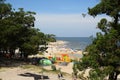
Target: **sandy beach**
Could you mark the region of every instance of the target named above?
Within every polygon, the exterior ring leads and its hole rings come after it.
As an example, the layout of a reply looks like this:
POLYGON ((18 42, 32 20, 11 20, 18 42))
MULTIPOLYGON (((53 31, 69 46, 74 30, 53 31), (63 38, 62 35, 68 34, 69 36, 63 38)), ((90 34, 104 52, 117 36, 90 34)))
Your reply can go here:
MULTIPOLYGON (((0 78, 3 80, 41 80, 40 77, 41 74, 33 70, 25 69, 23 69, 19 67, 15 67, 13 68, 8 68, 2 71, 0 71, 0 78)), ((82 56, 82 51, 73 51, 72 49, 68 48, 65 47, 66 42, 62 41, 56 41, 58 42, 49 43, 48 48, 46 52, 44 52, 44 55, 37 55, 39 54, 32 56, 34 55, 28 56, 31 57, 44 57, 48 58, 49 56, 54 57, 61 57, 61 54, 68 54, 68 56, 72 59, 77 59, 82 57, 81 54, 82 56), (78 56, 73 56, 76 54, 78 56)), ((69 74, 69 76, 64 76, 65 80, 72 80, 71 75, 73 71, 72 69, 73 65, 73 62, 69 62, 68 65, 64 66, 58 64, 60 63, 58 62, 53 65, 55 65, 57 70, 60 69, 61 69, 61 71, 69 74)), ((57 74, 54 74, 45 72, 44 75, 47 77, 49 78, 44 80, 58 80, 57 74)), ((44 66, 44 68, 48 70, 52 70, 51 67, 52 66, 44 66)))
MULTIPOLYGON (((12 67, 8 68, 0 69, 0 79, 5 80, 42 80, 41 78, 42 72, 41 74, 39 68, 38 71, 35 71, 35 69, 24 69, 19 66, 17 67, 12 67)), ((49 56, 56 57, 61 57, 61 54, 68 54, 71 59, 75 59, 76 60, 81 58, 82 57, 81 54, 82 56, 82 51, 78 51, 78 50, 75 51, 69 48, 64 47, 66 43, 67 42, 61 41, 56 41, 58 42, 49 43, 48 47, 47 52, 44 52, 44 55, 37 55, 39 54, 32 56, 34 55, 28 56, 31 57, 44 57, 48 58, 49 56), (77 57, 75 56, 76 54, 77 56, 77 57)), ((65 80, 73 80, 72 78, 73 66, 73 62, 69 62, 68 65, 64 66, 63 65, 59 65, 59 61, 58 63, 53 64, 55 65, 57 70, 60 69, 61 69, 61 72, 64 72, 68 74, 69 75, 63 75, 65 80)), ((59 80, 58 78, 58 74, 56 73, 44 72, 43 74, 45 79, 43 80, 59 80)), ((43 68, 48 70, 52 70, 51 66, 44 66, 43 68)), ((89 74, 89 70, 91 69, 87 69, 84 75, 84 77, 88 76, 89 74)), ((120 76, 120 75, 118 76, 119 78, 120 76)), ((78 80, 80 80, 79 78, 78 80)))
POLYGON ((58 57, 62 56, 60 55, 62 54, 68 54, 70 58, 75 58, 73 59, 78 58, 82 58, 82 51, 80 50, 73 50, 67 47, 66 46, 67 42, 65 41, 59 41, 55 42, 50 42, 47 47, 49 48, 46 50, 48 52, 44 52, 44 56, 46 57, 50 56, 55 57, 59 56, 58 57), (76 55, 78 56, 73 56, 76 55), (72 54, 73 54, 73 55, 72 56, 72 54))
MULTIPOLYGON (((63 56, 64 54, 68 56, 70 58, 68 59, 75 60, 80 60, 78 59, 82 58, 82 51, 80 50, 75 50, 75 51, 69 48, 65 47, 67 42, 63 41, 59 41, 55 42, 50 42, 47 47, 49 48, 42 54, 44 55, 37 55, 39 54, 32 56, 34 55, 28 57, 47 57, 45 58, 53 57, 62 58, 62 54, 63 56)), ((60 68, 61 68, 61 71, 71 74, 72 74, 73 70, 72 71, 73 63, 70 61, 68 61, 68 65, 66 66, 61 66, 60 67, 59 62, 58 60, 57 63, 55 65, 57 69, 60 68)), ((47 69, 51 69, 51 67, 49 66, 44 67, 47 69)), ((60 62, 64 62, 65 61, 60 61, 60 62)))
MULTIPOLYGON (((66 48, 65 46, 67 42, 63 41, 56 41, 58 42, 53 42, 49 43, 48 48, 46 51, 48 52, 44 52, 44 57, 50 57, 48 56, 55 57, 61 57, 61 55, 66 54, 68 55, 70 59, 75 60, 80 60, 78 59, 82 58, 82 51, 78 50, 75 50, 75 51, 69 48, 66 48)), ((72 74, 73 70, 72 71, 73 66, 73 62, 69 62, 67 66, 60 66, 58 62, 58 64, 55 64, 55 65, 57 69, 60 68, 61 68, 61 71, 64 72, 71 74, 72 74)), ((46 70, 48 68, 49 69, 51 68, 47 67, 46 66, 46 70)))
MULTIPOLYGON (((20 68, 21 67, 16 67, 12 68, 9 68, 5 69, 2 71, 0 71, 0 79, 5 80, 42 80, 41 77, 42 73, 39 73, 39 71, 37 72, 33 70, 20 68)), ((57 74, 53 73, 55 74, 51 73, 44 72, 43 74, 44 76, 44 80, 59 80, 57 74)), ((72 80, 70 76, 64 76, 65 80, 72 80)))

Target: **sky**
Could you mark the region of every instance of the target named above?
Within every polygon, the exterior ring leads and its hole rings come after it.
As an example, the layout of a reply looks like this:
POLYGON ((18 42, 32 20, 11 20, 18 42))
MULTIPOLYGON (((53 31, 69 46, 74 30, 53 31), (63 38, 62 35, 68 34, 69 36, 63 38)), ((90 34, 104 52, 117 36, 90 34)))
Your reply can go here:
POLYGON ((96 32, 97 32, 101 31, 97 29, 97 24, 99 21, 103 16, 98 16, 95 18, 92 17, 87 14, 88 12, 88 7, 92 8, 93 7, 97 4, 99 0, 7 0, 5 1, 13 5, 11 6, 17 10, 19 8, 24 8, 25 11, 32 11, 36 12, 36 16, 35 14, 36 19, 35 24, 35 28, 39 28, 41 32, 44 32, 46 34, 53 34, 57 36, 58 37, 84 37, 95 36, 96 32), (83 13, 87 15, 84 18, 82 15, 83 13))

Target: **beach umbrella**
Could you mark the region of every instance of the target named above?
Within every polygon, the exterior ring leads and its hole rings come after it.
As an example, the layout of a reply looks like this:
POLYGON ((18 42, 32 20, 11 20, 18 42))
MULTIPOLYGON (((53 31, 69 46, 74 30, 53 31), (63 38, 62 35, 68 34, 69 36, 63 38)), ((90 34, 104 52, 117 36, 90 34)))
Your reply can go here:
POLYGON ((52 65, 52 62, 48 59, 41 59, 39 63, 42 65, 48 66, 46 65, 52 65))

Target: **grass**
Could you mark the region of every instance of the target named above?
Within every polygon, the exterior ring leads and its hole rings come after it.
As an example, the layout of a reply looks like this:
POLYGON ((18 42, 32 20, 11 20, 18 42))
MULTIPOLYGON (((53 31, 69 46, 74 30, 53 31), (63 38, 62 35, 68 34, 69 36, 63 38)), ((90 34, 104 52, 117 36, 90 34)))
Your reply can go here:
POLYGON ((6 70, 6 68, 1 67, 0 70, 0 72, 2 72, 6 70))
POLYGON ((29 64, 27 65, 22 65, 21 68, 26 69, 28 69, 36 72, 40 72, 42 69, 42 67, 29 64))
POLYGON ((35 68, 39 68, 37 66, 31 65, 27 64, 29 65, 22 65, 21 68, 26 69, 35 68))
MULTIPOLYGON (((41 74, 43 72, 43 75, 45 73, 46 75, 49 75, 50 74, 50 75, 56 75, 56 77, 59 71, 59 70, 52 70, 52 69, 51 70, 48 70, 44 68, 42 66, 31 65, 31 64, 24 64, 19 66, 19 67, 23 69, 26 69, 26 70, 35 72, 35 73, 38 73, 41 74), (47 73, 47 74, 46 73, 47 73)), ((3 68, 4 67, 0 68, 0 72, 4 71, 8 69, 8 67, 7 68, 3 68)), ((68 77, 72 75, 70 75, 68 73, 62 72, 64 76, 68 76, 68 77)), ((3 80, 0 78, 0 80, 3 80)), ((13 68, 15 68, 14 66, 13 68)), ((10 68, 12 68, 10 67, 10 68)))
MULTIPOLYGON (((28 64, 30 65, 22 65, 21 68, 26 69, 27 69, 40 73, 44 72, 48 73, 57 74, 59 73, 59 70, 51 70, 53 69, 49 70, 48 70, 42 67, 43 66, 39 66, 28 64)), ((64 75, 70 75, 68 73, 62 72, 64 75)))

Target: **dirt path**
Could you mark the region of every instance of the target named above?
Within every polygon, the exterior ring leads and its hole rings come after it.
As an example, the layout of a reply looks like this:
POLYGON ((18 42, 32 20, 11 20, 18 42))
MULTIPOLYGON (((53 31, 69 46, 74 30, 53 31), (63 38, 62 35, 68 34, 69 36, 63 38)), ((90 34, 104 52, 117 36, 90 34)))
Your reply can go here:
MULTIPOLYGON (((28 69, 24 69, 19 67, 16 67, 12 68, 8 68, 0 71, 0 78, 3 80, 42 80, 41 77, 42 74, 40 73, 38 73, 34 71, 28 69)), ((44 73, 44 80, 58 80, 57 74, 49 73, 44 73)), ((65 75, 64 79, 65 77, 65 80, 73 80, 71 78, 67 76, 67 78, 65 75)))

